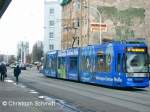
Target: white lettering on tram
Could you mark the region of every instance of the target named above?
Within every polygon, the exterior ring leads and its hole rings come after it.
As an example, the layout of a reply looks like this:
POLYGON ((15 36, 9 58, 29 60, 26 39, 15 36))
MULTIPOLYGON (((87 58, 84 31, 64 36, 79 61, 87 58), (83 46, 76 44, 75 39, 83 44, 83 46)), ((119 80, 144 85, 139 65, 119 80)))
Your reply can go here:
POLYGON ((96 77, 96 80, 107 81, 108 81, 112 82, 113 80, 113 78, 105 77, 96 77))
POLYGON ((114 77, 114 81, 117 82, 122 82, 122 79, 119 77, 115 78, 117 77, 114 77))
POLYGON ((96 77, 96 80, 107 81, 113 82, 112 81, 114 80, 116 82, 122 82, 122 79, 119 77, 110 78, 108 77, 96 77))

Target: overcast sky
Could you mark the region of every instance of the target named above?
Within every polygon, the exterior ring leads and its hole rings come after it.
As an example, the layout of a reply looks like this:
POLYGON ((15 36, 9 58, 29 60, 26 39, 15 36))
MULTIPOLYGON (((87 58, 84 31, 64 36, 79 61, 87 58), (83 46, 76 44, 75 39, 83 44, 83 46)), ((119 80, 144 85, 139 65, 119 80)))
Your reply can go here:
MULTIPOLYGON (((30 52, 34 43, 38 40, 43 40, 44 36, 43 30, 44 22, 44 0, 12 0, 12 1, 4 14, 0 20, 0 54, 15 54, 16 56, 17 48, 17 44, 20 40, 24 40, 29 41, 30 47, 30 52)), ((51 0, 47 0, 45 1, 49 1, 51 0)))

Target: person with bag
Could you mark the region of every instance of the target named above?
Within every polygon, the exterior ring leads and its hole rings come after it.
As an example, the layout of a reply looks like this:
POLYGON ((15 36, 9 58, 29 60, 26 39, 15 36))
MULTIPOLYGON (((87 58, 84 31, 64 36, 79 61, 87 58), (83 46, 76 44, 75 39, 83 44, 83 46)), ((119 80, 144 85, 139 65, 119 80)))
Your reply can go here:
POLYGON ((1 77, 1 81, 4 81, 5 77, 7 77, 7 69, 5 64, 3 63, 1 63, 0 68, 1 77))
POLYGON ((18 84, 18 80, 20 73, 21 75, 21 69, 18 64, 17 67, 14 68, 14 76, 16 77, 16 81, 18 84))

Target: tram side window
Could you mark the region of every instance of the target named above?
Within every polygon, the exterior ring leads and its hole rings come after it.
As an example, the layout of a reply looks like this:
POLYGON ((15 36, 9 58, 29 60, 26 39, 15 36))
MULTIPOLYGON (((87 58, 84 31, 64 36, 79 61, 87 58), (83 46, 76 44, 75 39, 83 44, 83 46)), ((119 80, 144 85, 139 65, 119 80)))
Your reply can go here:
POLYGON ((117 59, 118 63, 117 64, 117 71, 120 72, 121 68, 121 56, 119 52, 117 59))
POLYGON ((109 72, 111 71, 111 64, 112 58, 110 54, 107 54, 106 57, 106 61, 105 59, 106 63, 105 61, 106 70, 104 71, 109 72))
POLYGON ((58 65, 58 69, 59 69, 64 66, 65 66, 65 58, 64 57, 60 57, 59 60, 58 65))
POLYGON ((51 57, 48 61, 48 69, 51 69, 52 67, 51 57))
POLYGON ((56 69, 57 65, 57 61, 55 57, 52 57, 51 63, 51 67, 54 71, 56 69))
POLYGON ((81 59, 81 64, 79 66, 81 67, 79 67, 82 72, 84 68, 84 56, 82 56, 81 59))
POLYGON ((126 57, 124 53, 123 55, 123 59, 122 57, 123 63, 122 61, 123 65, 122 63, 123 67, 123 72, 126 72, 126 57))
POLYGON ((86 56, 82 56, 81 61, 82 62, 81 65, 81 69, 82 71, 86 71, 86 56))
POLYGON ((48 57, 49 56, 45 55, 44 62, 44 68, 48 68, 48 57))
POLYGON ((76 70, 77 68, 77 57, 70 57, 70 70, 76 70))
POLYGON ((97 58, 97 72, 105 72, 106 70, 106 55, 98 55, 97 58))
POLYGON ((90 58, 89 56, 82 56, 81 61, 82 62, 81 65, 81 70, 83 71, 90 72, 91 71, 91 67, 90 58))

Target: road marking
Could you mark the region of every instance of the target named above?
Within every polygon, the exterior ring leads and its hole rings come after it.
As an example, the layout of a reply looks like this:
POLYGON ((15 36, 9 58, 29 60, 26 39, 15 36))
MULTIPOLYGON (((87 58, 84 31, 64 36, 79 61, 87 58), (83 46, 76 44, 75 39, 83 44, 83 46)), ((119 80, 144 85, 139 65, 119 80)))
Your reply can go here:
POLYGON ((6 78, 5 82, 11 82, 9 83, 15 82, 13 80, 7 79, 6 78))
POLYGON ((34 90, 29 90, 29 93, 33 94, 37 94, 38 92, 34 90))

